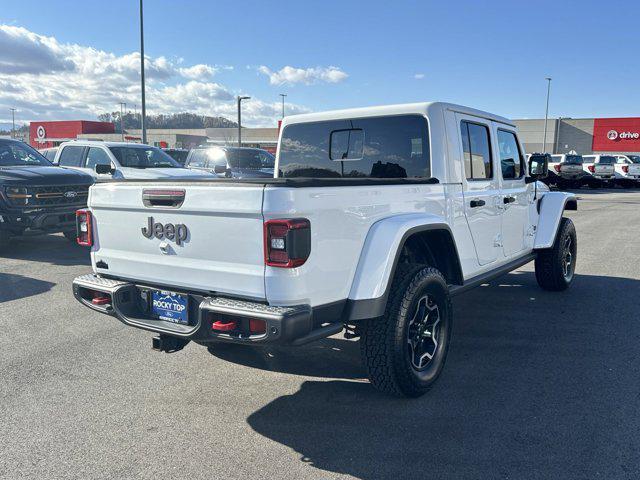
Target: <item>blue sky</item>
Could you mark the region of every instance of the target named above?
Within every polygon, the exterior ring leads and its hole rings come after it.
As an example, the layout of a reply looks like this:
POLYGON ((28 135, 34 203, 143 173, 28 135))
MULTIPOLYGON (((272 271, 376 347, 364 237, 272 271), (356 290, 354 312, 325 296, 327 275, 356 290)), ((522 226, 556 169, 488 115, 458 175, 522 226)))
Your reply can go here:
MULTIPOLYGON (((429 100, 442 100, 460 103, 515 118, 543 117, 547 75, 553 77, 550 116, 637 116, 640 112, 638 49, 640 2, 553 2, 495 1, 491 2, 363 1, 191 1, 145 0, 146 55, 160 59, 151 109, 160 112, 190 110, 233 117, 233 95, 248 94, 256 100, 246 119, 253 125, 271 126, 277 120, 278 93, 287 93, 291 112, 429 100), (197 77, 185 69, 202 64, 215 73, 197 77), (166 62, 173 73, 165 73, 166 62)), ((138 47, 138 1, 23 1, 5 3, 0 14, 0 24, 22 28, 30 34, 54 38, 60 48, 53 46, 58 63, 73 51, 69 44, 96 49, 126 61, 138 47)), ((112 81, 107 73, 102 86, 110 95, 95 91, 77 103, 64 88, 80 91, 92 88, 82 78, 86 54, 71 67, 61 67, 67 79, 54 91, 47 91, 44 107, 39 110, 38 84, 56 82, 60 76, 53 71, 39 72, 23 65, 10 75, 6 74, 14 59, 0 43, 0 83, 19 78, 22 90, 11 94, 0 92, 0 122, 8 118, 4 111, 13 101, 24 117, 70 118, 91 117, 111 107, 116 111, 119 94, 131 105, 136 96, 135 78, 127 74, 112 81)))

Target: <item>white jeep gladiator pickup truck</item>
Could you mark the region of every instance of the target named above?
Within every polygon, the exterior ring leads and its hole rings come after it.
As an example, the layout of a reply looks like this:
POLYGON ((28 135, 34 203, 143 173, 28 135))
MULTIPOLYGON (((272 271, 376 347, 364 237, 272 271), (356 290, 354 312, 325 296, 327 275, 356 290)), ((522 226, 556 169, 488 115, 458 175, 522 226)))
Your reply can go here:
POLYGON ((508 119, 470 108, 444 103, 420 103, 299 115, 283 119, 273 179, 127 180, 97 184, 90 189, 88 209, 77 212, 78 243, 90 246, 93 272, 73 280, 74 296, 88 308, 116 317, 124 324, 159 333, 153 340, 155 350, 176 351, 191 341, 214 348, 219 341, 247 346, 280 344, 296 346, 343 331, 348 338, 360 337, 361 351, 371 382, 382 391, 405 396, 420 396, 435 382, 443 367, 453 331, 451 297, 535 260, 537 282, 546 290, 565 290, 572 282, 576 261, 576 232, 570 219, 562 217, 564 209, 577 209, 576 198, 569 193, 551 192, 535 179, 547 176, 547 155, 532 155, 527 167, 515 126, 508 119))

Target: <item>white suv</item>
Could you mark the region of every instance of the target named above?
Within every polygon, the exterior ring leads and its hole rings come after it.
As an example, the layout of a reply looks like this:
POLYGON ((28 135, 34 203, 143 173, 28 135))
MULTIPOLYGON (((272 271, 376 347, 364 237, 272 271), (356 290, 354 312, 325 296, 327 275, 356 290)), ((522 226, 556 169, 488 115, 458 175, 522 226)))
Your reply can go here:
POLYGON ((71 141, 61 144, 56 153, 54 164, 62 167, 71 168, 85 172, 97 179, 158 179, 170 177, 192 178, 213 177, 213 175, 203 171, 197 171, 185 168, 167 154, 157 147, 135 143, 92 141, 71 141))

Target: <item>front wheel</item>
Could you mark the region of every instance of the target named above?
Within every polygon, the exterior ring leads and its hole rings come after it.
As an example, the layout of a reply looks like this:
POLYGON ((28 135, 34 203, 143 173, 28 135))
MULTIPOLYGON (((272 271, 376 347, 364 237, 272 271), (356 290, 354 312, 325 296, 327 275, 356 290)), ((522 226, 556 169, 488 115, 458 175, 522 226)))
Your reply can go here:
POLYGON ((551 291, 561 291, 567 289, 571 283, 574 277, 577 257, 577 239, 575 227, 572 221, 568 218, 563 217, 561 221, 555 241, 552 248, 539 251, 535 261, 535 271, 537 282, 543 289, 551 291))
POLYGON ((417 397, 427 392, 435 382, 443 369, 451 337, 452 323, 452 307, 447 284, 443 276, 437 269, 418 264, 408 264, 399 266, 391 287, 385 313, 382 318, 367 320, 362 326, 362 335, 360 341, 362 358, 367 370, 370 381, 378 390, 398 396, 417 397))

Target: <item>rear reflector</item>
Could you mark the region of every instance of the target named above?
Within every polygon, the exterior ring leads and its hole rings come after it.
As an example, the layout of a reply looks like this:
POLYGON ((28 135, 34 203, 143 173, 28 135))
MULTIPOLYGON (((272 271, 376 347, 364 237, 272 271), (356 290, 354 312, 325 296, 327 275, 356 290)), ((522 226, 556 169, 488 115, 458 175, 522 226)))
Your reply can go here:
POLYGON ((212 330, 219 331, 226 331, 224 332, 235 330, 237 327, 237 323, 234 321, 223 321, 219 320, 212 323, 212 330))
POLYGON ((249 327, 250 333, 265 333, 266 331, 266 324, 265 320, 251 319, 249 323, 249 327))
POLYGON ((92 213, 88 210, 76 210, 76 223, 77 243, 82 246, 93 246, 92 220, 92 213))
POLYGON ((303 265, 306 261, 310 254, 311 246, 311 237, 310 224, 309 220, 303 218, 301 219, 278 219, 266 221, 264 225, 264 246, 265 264, 269 266, 284 268, 294 268, 303 265))

